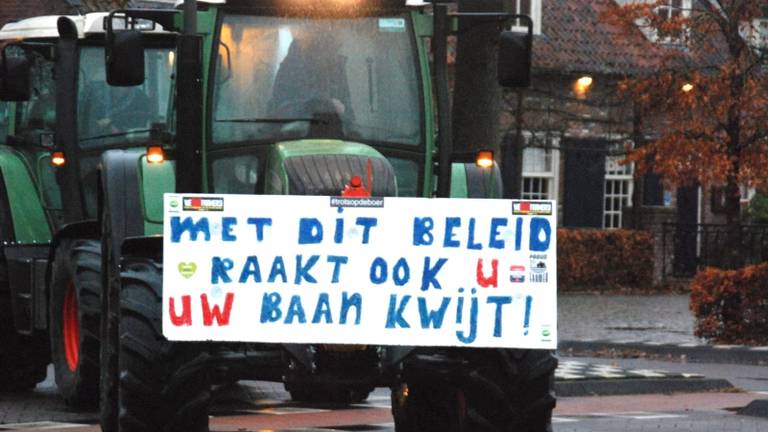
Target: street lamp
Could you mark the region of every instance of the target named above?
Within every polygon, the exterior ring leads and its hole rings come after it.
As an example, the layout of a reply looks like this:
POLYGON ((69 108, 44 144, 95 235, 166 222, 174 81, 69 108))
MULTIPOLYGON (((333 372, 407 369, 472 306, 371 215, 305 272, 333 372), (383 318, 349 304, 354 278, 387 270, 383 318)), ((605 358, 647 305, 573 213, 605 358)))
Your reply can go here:
POLYGON ((593 83, 593 78, 588 75, 584 75, 576 80, 574 87, 574 91, 576 95, 579 99, 583 99, 586 95, 590 89, 593 83))

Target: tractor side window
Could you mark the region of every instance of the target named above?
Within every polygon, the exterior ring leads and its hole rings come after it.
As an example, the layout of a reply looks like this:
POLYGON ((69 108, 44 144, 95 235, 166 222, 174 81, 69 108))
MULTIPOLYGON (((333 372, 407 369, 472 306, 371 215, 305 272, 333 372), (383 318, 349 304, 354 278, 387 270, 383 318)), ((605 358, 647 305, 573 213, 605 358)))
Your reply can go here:
POLYGON ((115 87, 107 85, 104 67, 104 53, 102 47, 83 47, 81 51, 78 90, 78 131, 80 147, 87 149, 114 146, 133 147, 147 141, 153 125, 167 123, 168 105, 173 67, 173 57, 171 49, 146 49, 145 54, 145 83, 139 86, 127 87, 115 87))
POLYGON ((31 88, 30 100, 18 105, 16 134, 31 143, 36 144, 40 142, 40 133, 49 133, 54 129, 56 120, 55 101, 55 82, 53 78, 53 63, 36 54, 30 53, 29 56, 32 61, 30 74, 31 88))
MULTIPOLYGON (((91 150, 92 155, 105 148, 128 148, 146 145, 149 139, 152 128, 167 124, 168 106, 174 62, 173 50, 167 48, 147 49, 145 53, 145 83, 139 86, 129 87, 114 87, 107 84, 104 63, 104 51, 102 47, 87 47, 81 47, 79 68, 77 121, 79 146, 84 150, 91 150)), ((97 169, 98 157, 83 157, 80 162, 80 172, 86 216, 92 218, 97 216, 97 169)))
POLYGON ((0 102, 0 144, 5 144, 7 136, 9 132, 10 112, 11 107, 13 103, 5 102, 0 102))

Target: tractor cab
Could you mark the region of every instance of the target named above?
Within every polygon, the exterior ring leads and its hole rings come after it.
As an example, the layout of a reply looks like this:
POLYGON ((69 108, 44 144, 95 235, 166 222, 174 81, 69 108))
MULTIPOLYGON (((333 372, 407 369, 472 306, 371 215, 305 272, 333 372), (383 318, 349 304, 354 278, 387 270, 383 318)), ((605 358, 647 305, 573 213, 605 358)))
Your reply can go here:
POLYGON ((373 161, 374 194, 416 196, 425 195, 424 179, 431 170, 427 150, 433 144, 426 125, 431 124, 432 114, 423 90, 429 84, 423 48, 418 45, 415 36, 418 31, 407 8, 395 6, 349 13, 338 13, 306 6, 281 15, 279 8, 254 10, 249 14, 223 8, 219 18, 220 25, 214 43, 213 71, 208 84, 211 100, 210 110, 209 175, 208 184, 213 193, 249 193, 333 195, 339 193, 354 175, 364 176, 368 160, 373 161))
POLYGON ((6 63, 1 98, 16 102, 5 102, 7 113, 5 120, 7 131, 6 143, 24 155, 37 180, 44 203, 55 225, 96 218, 96 167, 100 153, 109 148, 147 147, 152 131, 168 121, 169 93, 174 62, 172 38, 159 27, 145 34, 145 61, 146 79, 142 85, 130 87, 113 87, 108 85, 104 68, 105 24, 106 13, 92 13, 81 16, 41 16, 7 24, 0 30, 0 40, 6 43, 3 55, 6 63))
MULTIPOLYGON (((449 16, 444 1, 431 6, 404 0, 186 0, 178 9, 149 13, 138 11, 128 16, 168 23, 176 33, 176 64, 172 92, 174 122, 167 123, 172 145, 164 145, 165 156, 152 163, 149 156, 111 150, 101 155, 102 241, 105 252, 105 310, 102 314, 103 344, 102 393, 110 403, 101 405, 104 430, 161 430, 205 430, 208 420, 206 409, 212 384, 240 378, 282 380, 294 399, 349 403, 364 400, 376 385, 401 389, 397 380, 406 358, 414 360, 406 369, 415 376, 436 366, 441 376, 454 376, 447 365, 471 364, 485 371, 501 370, 486 359, 477 362, 462 351, 448 360, 443 352, 426 347, 319 344, 269 342, 249 343, 247 338, 218 343, 198 336, 183 341, 165 337, 166 318, 187 327, 192 315, 176 313, 178 303, 161 295, 173 276, 192 277, 199 264, 192 262, 164 263, 164 240, 173 239, 173 230, 208 231, 208 220, 193 221, 192 216, 166 218, 164 199, 175 212, 218 211, 232 195, 275 194, 356 197, 500 197, 500 175, 491 159, 483 169, 451 146, 446 37, 459 28, 459 16, 449 16), (143 206, 125 206, 133 200, 143 206)), ((142 30, 109 30, 106 62, 107 82, 120 87, 144 83, 143 70, 130 60, 141 54, 142 30)), ((526 36, 501 36, 499 78, 504 85, 518 86, 528 78, 532 27, 526 36)), ((434 410, 451 401, 442 398, 438 379, 426 378, 433 387, 414 399, 434 410)), ((419 420, 409 426, 397 417, 411 417, 393 402, 397 430, 479 430, 473 426, 424 428, 419 420)), ((469 16, 467 22, 503 22, 524 17, 497 13, 469 16)), ((525 403, 549 389, 548 381, 542 381, 525 403)), ((547 422, 552 410, 548 404, 535 421, 547 422)), ((502 392, 479 392, 474 403, 485 404, 485 396, 502 392)), ((210 226, 227 236, 227 222, 210 226)), ((185 312, 193 298, 186 294, 180 305, 185 312)), ((220 260, 221 269, 232 270, 232 260, 220 260)), ((218 271, 211 267, 211 284, 218 284, 218 271)), ((493 413, 494 422, 504 422, 506 414, 493 413)), ((535 363, 547 353, 525 357, 535 363)), ((544 373, 551 374, 553 362, 548 359, 544 373)), ((502 362, 513 362, 504 352, 502 362)))
MULTIPOLYGON (((99 315, 101 247, 98 242, 100 227, 97 220, 98 196, 98 163, 103 152, 116 148, 142 155, 147 146, 158 138, 153 132, 168 122, 171 81, 174 68, 173 37, 153 22, 143 34, 142 60, 133 59, 145 78, 140 86, 112 87, 107 83, 104 62, 107 30, 106 13, 92 13, 80 16, 45 16, 27 19, 5 25, 0 32, 0 137, 0 235, 2 239, 2 257, 0 271, 8 276, 0 297, 0 313, 11 318, 0 325, 0 337, 7 341, 6 351, 13 354, 0 358, 0 368, 19 372, 0 381, 2 388, 27 388, 45 377, 47 365, 53 363, 57 385, 65 401, 73 408, 93 408, 97 400, 99 353, 99 315)), ((114 19, 128 28, 134 24, 118 16, 114 19)))

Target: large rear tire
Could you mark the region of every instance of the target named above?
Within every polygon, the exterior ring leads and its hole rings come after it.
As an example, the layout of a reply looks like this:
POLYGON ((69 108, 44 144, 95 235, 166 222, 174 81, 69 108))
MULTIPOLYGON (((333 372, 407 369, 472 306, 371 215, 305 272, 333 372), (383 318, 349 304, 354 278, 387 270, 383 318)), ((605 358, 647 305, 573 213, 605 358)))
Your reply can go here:
POLYGON ((171 343, 162 335, 162 265, 150 258, 131 258, 123 260, 120 285, 118 355, 118 423, 120 432, 139 432, 158 431, 199 432, 208 431, 208 406, 210 402, 210 379, 207 366, 210 356, 202 350, 198 343, 171 343))
POLYGON ((548 351, 538 350, 462 349, 427 355, 417 354, 406 360, 402 379, 392 391, 392 408, 396 432, 482 432, 487 431, 550 432, 552 412, 555 405, 554 390, 554 373, 558 360, 548 351))
POLYGON ((118 367, 118 330, 119 290, 120 277, 119 270, 112 250, 110 217, 106 208, 101 216, 102 222, 102 284, 100 332, 101 339, 100 352, 99 418, 102 432, 117 432, 118 403, 117 399, 118 391, 117 381, 118 367))
POLYGON ((99 335, 101 284, 101 246, 96 240, 67 240, 57 249, 53 266, 49 308, 51 356, 54 367, 56 383, 66 403, 77 408, 95 408, 98 403, 99 369, 99 335))

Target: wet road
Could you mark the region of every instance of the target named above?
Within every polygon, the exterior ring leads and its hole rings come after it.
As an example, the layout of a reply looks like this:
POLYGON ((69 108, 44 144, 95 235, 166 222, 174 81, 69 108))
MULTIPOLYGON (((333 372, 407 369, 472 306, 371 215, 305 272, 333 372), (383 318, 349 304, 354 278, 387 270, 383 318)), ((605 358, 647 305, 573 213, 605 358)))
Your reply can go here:
MULTIPOLYGON (((670 395, 644 395, 559 398, 554 419, 554 432, 621 431, 726 431, 755 432, 768 430, 768 419, 736 415, 735 409, 746 405, 753 400, 768 398, 768 367, 692 364, 642 360, 596 359, 579 359, 597 364, 612 364, 624 367, 641 367, 698 372, 713 377, 727 377, 744 390, 739 392, 678 394, 670 395)), ((289 396, 278 383, 243 381, 221 389, 211 419, 211 430, 216 432, 247 431, 297 432, 362 431, 394 431, 390 412, 389 393, 387 389, 377 389, 365 403, 346 407, 296 404, 289 401, 289 396)), ((34 393, 0 397, 0 430, 36 431, 98 432, 96 413, 75 413, 68 410, 61 401, 52 382, 49 378, 34 393)))
MULTIPOLYGON (((670 371, 702 374, 710 378, 726 378, 743 392, 560 398, 555 413, 554 432, 621 431, 768 431, 768 419, 736 415, 735 408, 744 406, 754 399, 768 398, 768 368, 755 366, 692 364, 636 359, 579 359, 579 361, 608 364, 637 369, 662 369, 670 371)), ((211 420, 211 431, 394 431, 389 406, 389 393, 387 389, 378 389, 366 403, 350 407, 312 406, 291 403, 281 384, 261 382, 242 382, 222 390, 211 420)), ((688 295, 659 295, 637 296, 578 294, 563 294, 558 297, 560 340, 597 339, 665 343, 692 343, 701 341, 693 336, 694 321, 688 309, 688 295)), ((80 413, 69 410, 60 399, 50 377, 32 393, 0 396, 0 430, 94 432, 99 431, 96 412, 80 413)))
MULTIPOLYGON (((749 401, 761 396, 751 393, 700 393, 693 394, 560 398, 553 421, 555 432, 680 431, 694 431, 698 432, 721 431, 755 432, 768 430, 768 419, 737 415, 733 409, 746 405, 749 401)), ((376 392, 367 403, 344 408, 321 406, 304 406, 292 404, 284 400, 262 400, 251 408, 237 407, 227 409, 220 407, 211 418, 210 424, 212 432, 272 432, 369 431, 394 432, 394 427, 390 416, 387 392, 383 389, 376 392)), ((99 427, 92 422, 42 422, 0 426, 0 430, 31 431, 42 431, 59 430, 71 432, 99 432, 99 427)))

